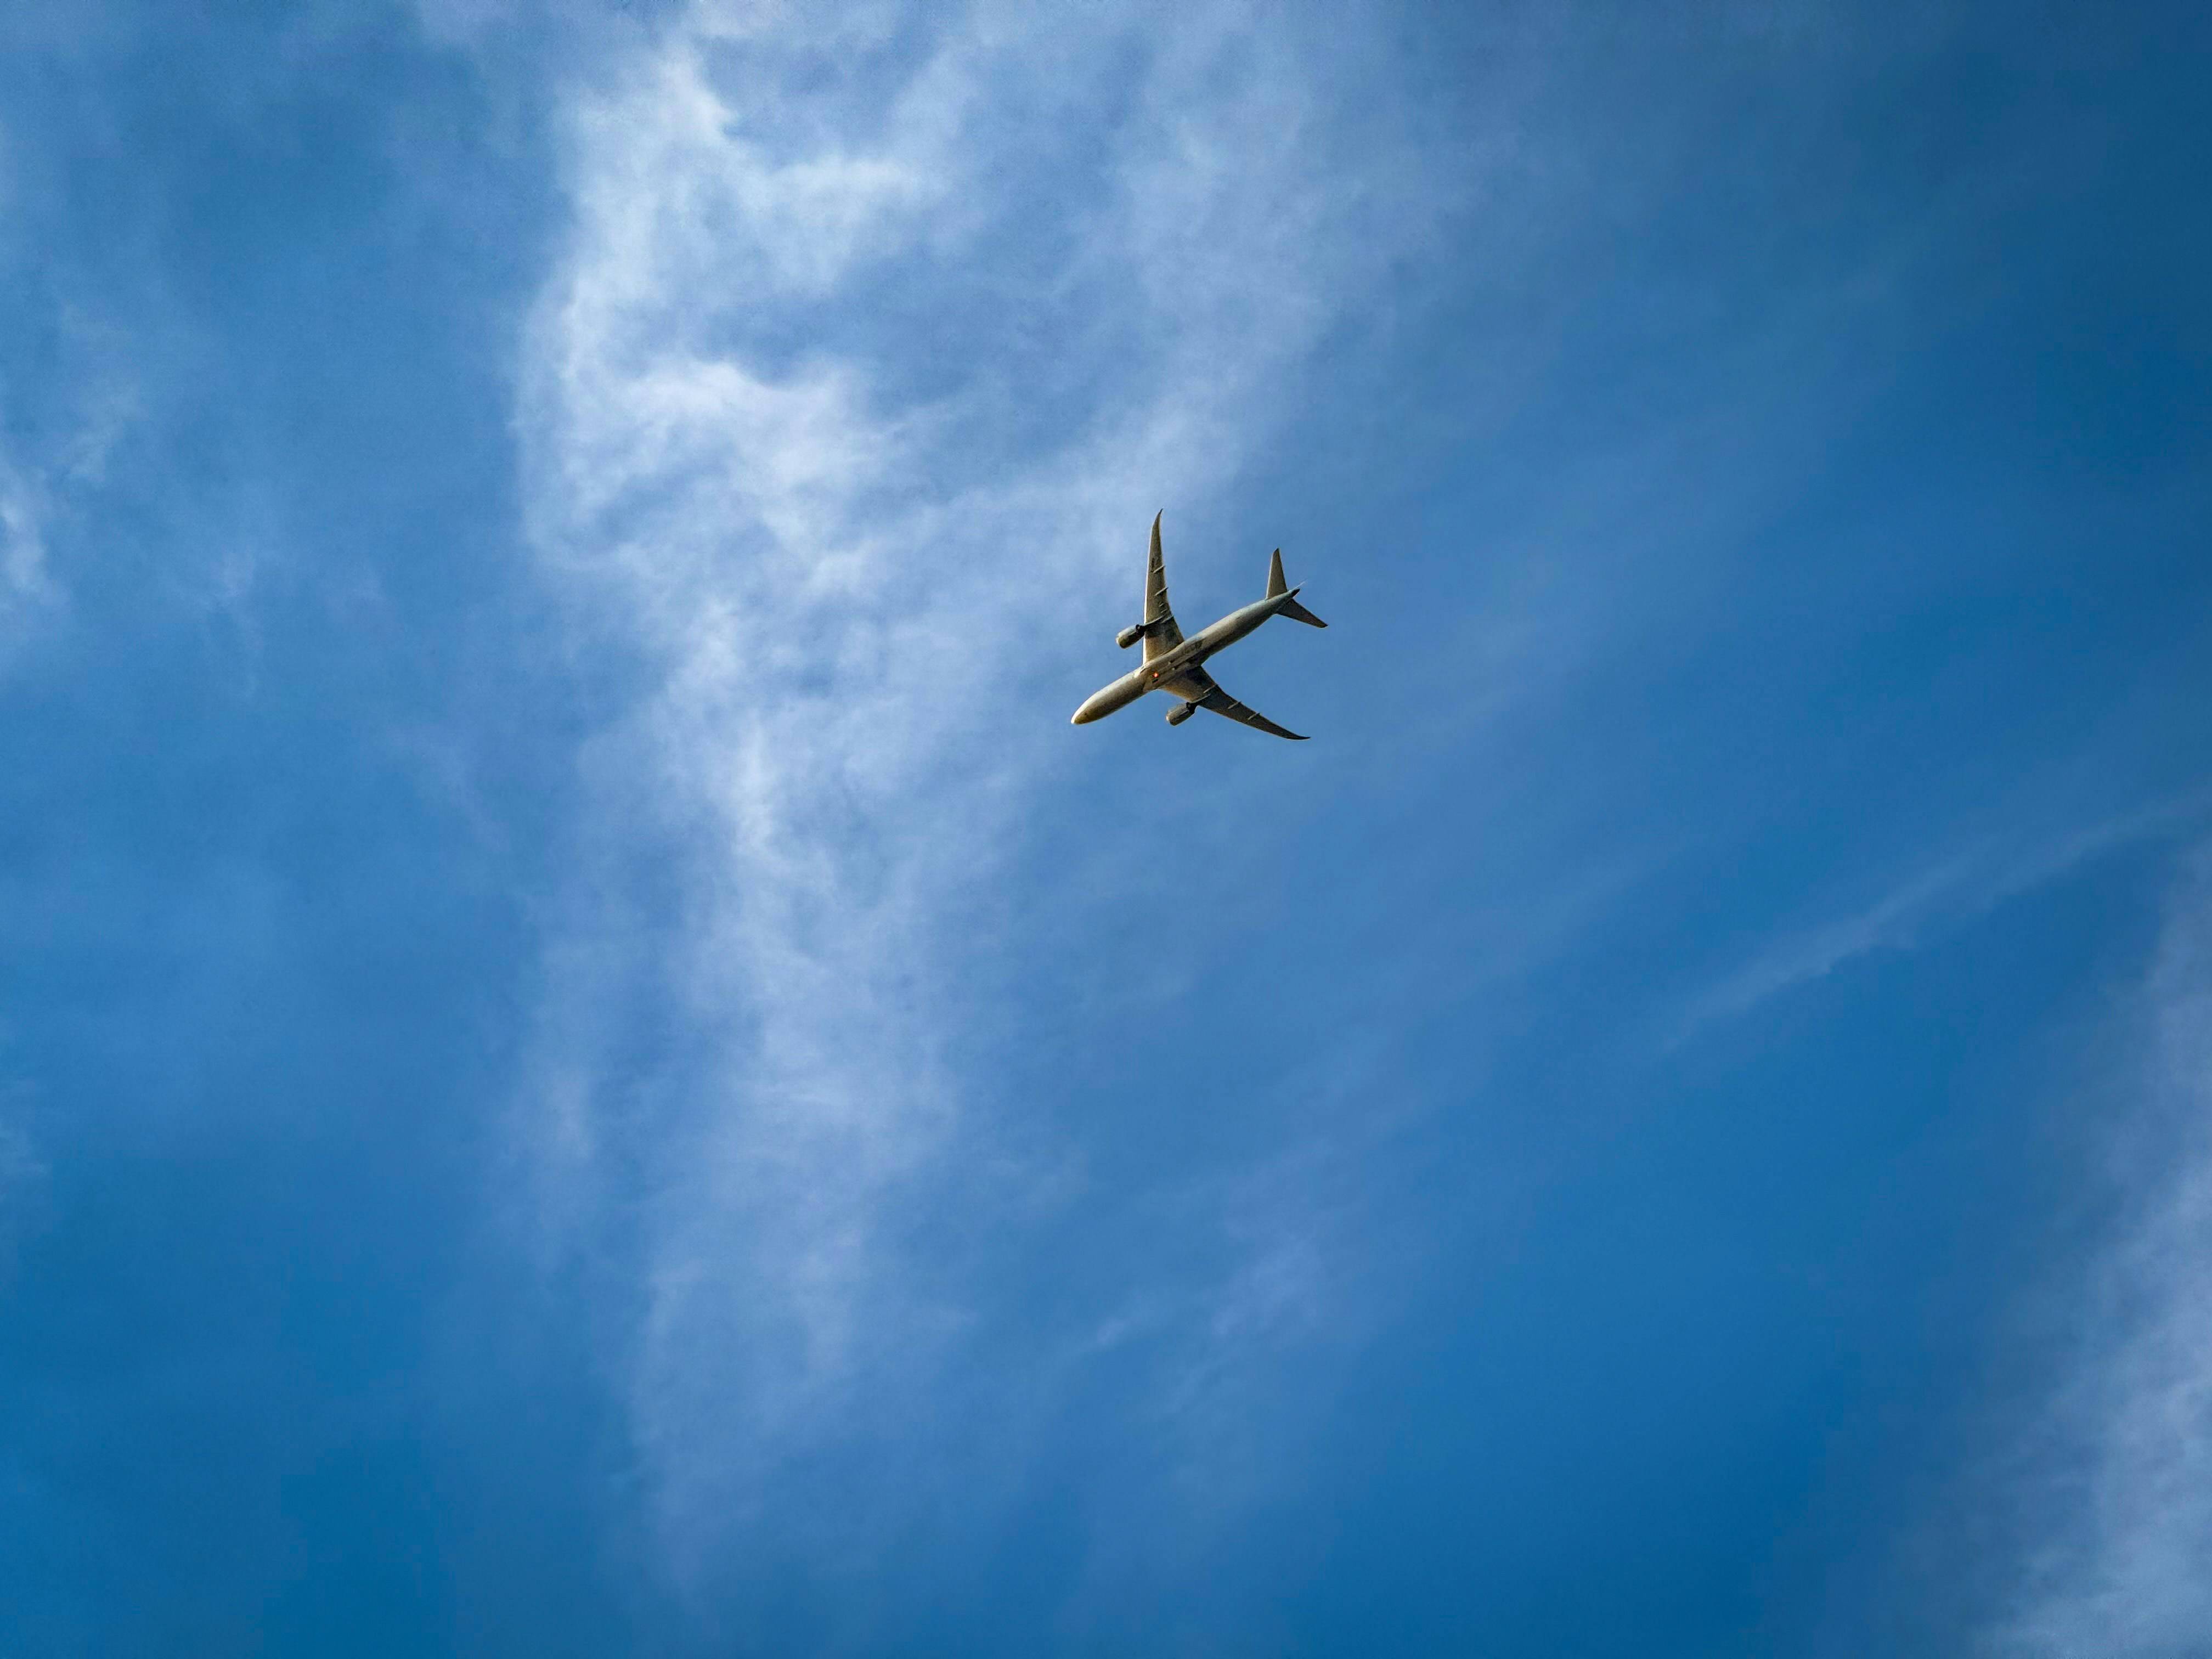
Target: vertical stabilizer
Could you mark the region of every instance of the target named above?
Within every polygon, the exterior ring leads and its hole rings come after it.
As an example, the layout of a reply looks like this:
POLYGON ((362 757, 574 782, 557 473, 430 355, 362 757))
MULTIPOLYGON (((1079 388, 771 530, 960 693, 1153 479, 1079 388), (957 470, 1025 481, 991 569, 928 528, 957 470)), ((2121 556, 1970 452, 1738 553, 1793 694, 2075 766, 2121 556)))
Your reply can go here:
POLYGON ((1288 591, 1280 555, 1280 549, 1277 548, 1272 555, 1265 597, 1270 599, 1277 598, 1288 591))

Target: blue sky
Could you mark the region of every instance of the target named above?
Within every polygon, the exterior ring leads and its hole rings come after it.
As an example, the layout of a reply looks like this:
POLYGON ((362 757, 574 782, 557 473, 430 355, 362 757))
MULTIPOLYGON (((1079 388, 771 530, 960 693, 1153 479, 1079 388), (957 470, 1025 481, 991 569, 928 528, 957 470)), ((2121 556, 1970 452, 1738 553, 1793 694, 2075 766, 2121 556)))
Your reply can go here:
POLYGON ((1327 9, 318 3, 196 11, 114 0, 0 21, 0 1648, 12 1654, 1255 1654, 2193 1656, 2212 1638, 2212 307, 2205 20, 2195 9, 1757 4, 1327 9), (1330 631, 1266 630, 1217 665, 1228 688, 1315 742, 1133 711, 1071 730, 1139 602, 1145 528, 1158 510, 1186 625, 1255 596, 1274 545, 1330 631))

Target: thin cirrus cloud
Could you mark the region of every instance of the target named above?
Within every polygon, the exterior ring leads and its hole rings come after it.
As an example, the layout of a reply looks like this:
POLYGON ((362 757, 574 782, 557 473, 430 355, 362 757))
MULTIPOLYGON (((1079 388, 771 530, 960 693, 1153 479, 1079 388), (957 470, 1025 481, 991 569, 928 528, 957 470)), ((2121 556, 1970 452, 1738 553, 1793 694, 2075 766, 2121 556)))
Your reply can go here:
MULTIPOLYGON (((41 294, 17 316, 17 325, 40 336, 43 374, 0 381, 0 664, 67 608, 71 558, 82 525, 102 495, 116 453, 144 420, 143 394, 134 356, 143 345, 72 295, 70 276, 64 267, 45 273, 52 293, 41 294)), ((40 264, 37 218, 26 215, 0 233, 0 271, 40 264)), ((6 162, 5 134, 0 132, 0 167, 6 162)))
POLYGON ((4 596, 0 596, 0 629, 11 635, 22 624, 23 613, 51 595, 51 586, 46 570, 43 507, 31 483, 16 465, 0 455, 0 586, 4 586, 4 596))
POLYGON ((2007 900, 2061 878, 2096 859, 2136 844, 2187 830, 2202 821, 2212 798, 2197 789, 2086 825, 2025 840, 2015 835, 2005 841, 1987 833, 1899 883, 1871 905, 1845 916, 1785 933, 1751 961, 1693 1000, 1674 1030, 1669 1046, 1678 1045, 1715 1024, 1741 1018, 1770 999, 1823 977, 1873 951, 1913 949, 1927 939, 1963 925, 2007 900))
POLYGON ((64 428, 57 439, 40 447, 25 446, 12 453, 0 446, 0 662, 66 607, 69 584, 57 558, 57 544, 68 543, 70 511, 100 481, 110 453, 131 422, 131 399, 119 390, 107 392, 97 405, 63 412, 64 428))
MULTIPOLYGON (((1232 8, 1182 8, 1170 18, 1068 14, 1048 31, 986 7, 943 23, 887 11, 830 24, 702 6, 633 43, 574 104, 564 141, 574 227, 529 328, 520 410, 532 542, 587 635, 636 654, 645 689, 586 750, 585 857, 554 945, 522 1141, 556 1251, 622 1228, 625 1249, 600 1297, 635 1439, 676 1565, 749 1516, 786 1463, 921 1419, 937 1366, 977 1330, 959 1265, 914 1242, 949 1203, 955 1164, 1010 1222, 1049 1205, 1065 1171, 1050 1147, 1009 1159, 981 1146, 977 1114, 994 1087, 948 1048, 957 1013, 981 1005, 994 971, 969 938, 979 881, 1054 769, 1050 722, 1011 723, 994 699, 944 682, 949 652, 1024 696, 1042 668, 994 642, 1055 637, 1079 603, 1119 582, 1150 509, 1225 483, 1269 421, 1272 393, 1447 203, 1407 133, 1355 120, 1363 42, 1324 58, 1291 29, 1253 31, 1232 8), (681 1034, 648 1061, 625 1060, 622 1008, 645 1000, 681 1034), (665 856, 659 909, 623 872, 665 856)), ((1285 1340, 1306 1327, 1320 1272, 1279 1224, 1256 1222, 1218 1298, 1182 1312, 1200 1340, 1285 1340)), ((1224 1369, 1195 1359, 1177 1387, 1224 1369)))
POLYGON ((2129 1087, 2139 1102, 2112 1158, 2116 1220, 2109 1243, 2075 1285, 2066 1326, 2080 1334, 2015 1461, 2023 1470, 2001 1495, 2012 1505, 2019 1553, 2014 1591, 1986 1636, 1992 1651, 2021 1659, 2096 1653, 2124 1659, 2160 1659, 2198 1651, 2212 1616, 2212 893, 2203 849, 2172 906, 2133 1023, 2143 1038, 2129 1087))

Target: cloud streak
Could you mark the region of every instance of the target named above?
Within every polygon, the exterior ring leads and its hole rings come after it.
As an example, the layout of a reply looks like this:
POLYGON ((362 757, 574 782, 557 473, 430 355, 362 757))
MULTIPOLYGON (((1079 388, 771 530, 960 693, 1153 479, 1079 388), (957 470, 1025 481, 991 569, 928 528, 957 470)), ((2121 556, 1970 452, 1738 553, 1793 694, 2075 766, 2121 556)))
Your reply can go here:
POLYGON ((2212 798, 2197 792, 2039 840, 1984 836, 1916 874, 1861 911, 1787 933, 1750 961, 1692 1000, 1668 1045, 1675 1047, 1714 1024, 1740 1018, 1772 998, 1828 975, 1843 965, 1878 950, 1909 950, 2109 853, 2185 830, 2202 821, 2212 798))
POLYGON ((0 455, 0 588, 4 588, 4 600, 0 600, 0 628, 11 635, 21 627, 23 612, 52 598, 52 588, 47 572, 44 527, 46 509, 38 492, 18 468, 0 455))
POLYGON ((2148 1039, 2137 1087, 2142 1102, 2114 1169, 2124 1206, 2112 1240, 2082 1282, 2075 1326, 2081 1332, 2069 1374, 2050 1402, 2031 1455, 2037 1475, 2026 1493, 2027 1548, 2012 1601, 1988 1639, 1990 1651, 2021 1659, 2096 1653, 2120 1659, 2179 1659, 2212 1644, 2212 858, 2199 851, 2193 878, 2174 905, 2143 996, 2142 1029, 2148 1039))
MULTIPOLYGON (((533 542, 588 636, 641 662, 642 690, 586 750, 588 864, 553 949, 525 1144, 557 1248, 620 1255, 600 1282, 654 1510, 679 1577, 758 1517, 785 1468, 856 1445, 921 1435, 939 1370, 979 1318, 954 1237, 1051 1206, 1058 1153, 1008 1153, 993 1134, 994 1084, 948 1045, 988 1026, 997 982, 984 941, 1017 923, 990 895, 1024 806, 1055 773, 1062 714, 1021 721, 1073 621, 1125 587, 1146 517, 1230 481, 1309 351, 1431 221, 1408 138, 1353 123, 1364 41, 1318 42, 1219 7, 1063 15, 1048 30, 988 6, 932 27, 923 11, 842 10, 835 21, 702 5, 637 43, 579 99, 567 135, 574 231, 532 323, 521 405, 533 542), (665 1010, 667 1040, 625 1060, 623 1005, 665 1010), (665 907, 639 897, 639 863, 655 866, 665 907)), ((1229 1344, 1281 1331, 1316 1273, 1301 1243, 1247 1222, 1261 1245, 1193 1322, 1229 1344)))
MULTIPOLYGON (((33 637, 45 621, 64 611, 69 588, 54 569, 57 538, 67 546, 70 519, 104 488, 113 453, 143 418, 141 394, 119 332, 65 300, 35 307, 30 313, 52 342, 55 363, 46 384, 0 382, 0 659, 33 637), (8 430, 21 425, 43 436, 9 442, 8 430)), ((28 252, 19 245, 34 240, 9 224, 0 240, 0 263, 11 262, 28 252)), ((0 167, 7 161, 4 133, 0 133, 0 167)))

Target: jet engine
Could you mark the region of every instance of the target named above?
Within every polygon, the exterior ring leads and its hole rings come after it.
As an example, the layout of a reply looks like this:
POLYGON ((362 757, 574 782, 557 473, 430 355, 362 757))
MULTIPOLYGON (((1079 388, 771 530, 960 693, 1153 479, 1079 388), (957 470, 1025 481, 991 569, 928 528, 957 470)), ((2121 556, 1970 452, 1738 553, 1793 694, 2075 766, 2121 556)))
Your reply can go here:
POLYGON ((1183 702, 1168 712, 1165 717, 1167 725, 1174 726, 1190 718, 1199 706, 1195 702, 1183 702))
POLYGON ((1117 647, 1127 649, 1134 644, 1146 635, 1146 625, 1140 623, 1130 626, 1121 631, 1116 637, 1117 647))

